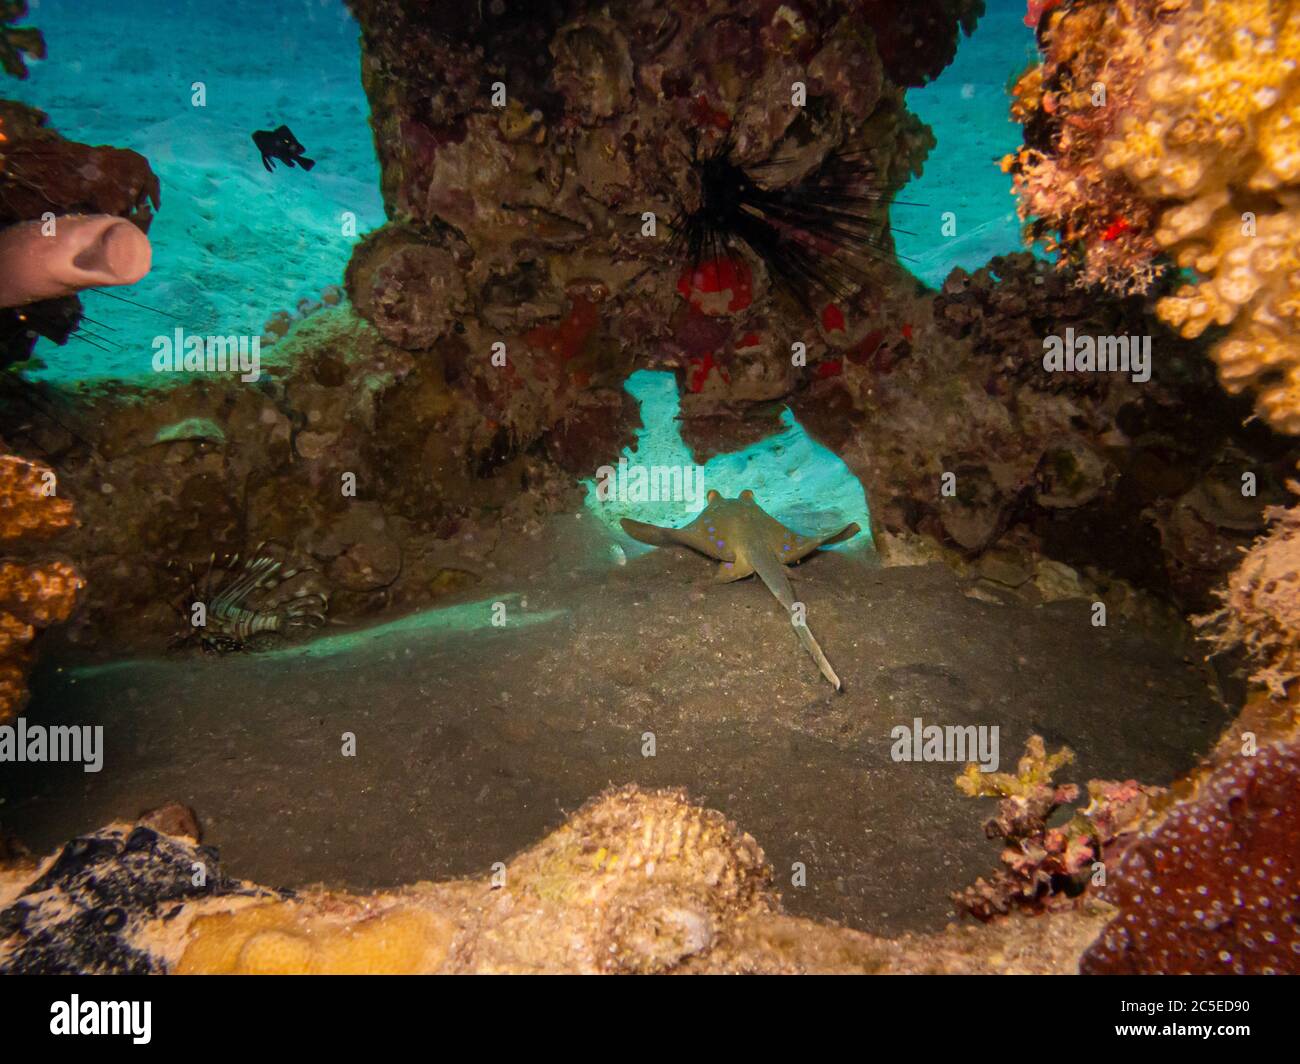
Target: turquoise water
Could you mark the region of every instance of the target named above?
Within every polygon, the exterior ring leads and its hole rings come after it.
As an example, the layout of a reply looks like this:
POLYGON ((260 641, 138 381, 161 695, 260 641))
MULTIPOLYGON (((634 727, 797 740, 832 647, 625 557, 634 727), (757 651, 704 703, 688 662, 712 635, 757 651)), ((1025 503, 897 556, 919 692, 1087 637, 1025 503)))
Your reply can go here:
POLYGON ((908 185, 897 199, 925 203, 925 208, 895 207, 892 220, 895 227, 914 232, 896 234, 897 250, 905 265, 926 284, 937 288, 956 265, 973 271, 995 255, 1023 249, 1009 176, 1001 172, 999 160, 1022 144, 1021 128, 1009 118, 1008 82, 1038 57, 1033 30, 1025 25, 1026 0, 988 0, 987 11, 971 38, 963 40, 953 63, 930 85, 907 92, 908 107, 930 125, 939 143, 925 163, 923 174, 908 185), (954 215, 955 234, 944 235, 945 213, 954 215))
MULTIPOLYGON (((698 468, 704 491, 716 490, 726 497, 735 497, 743 490, 753 490, 759 505, 797 531, 814 534, 831 532, 856 521, 864 531, 848 544, 855 549, 870 546, 868 505, 862 485, 841 458, 812 439, 787 408, 781 415, 783 430, 741 450, 716 455, 698 468)), ((638 371, 629 377, 625 388, 639 403, 644 428, 639 432, 635 449, 623 450, 629 467, 668 469, 693 466, 692 457, 677 428, 680 403, 675 377, 669 372, 638 371)), ((652 500, 622 497, 600 498, 595 479, 587 482, 586 507, 614 531, 625 552, 632 555, 652 549, 622 534, 618 522, 624 517, 677 528, 705 507, 705 497, 652 500)))
POLYGON ((360 85, 358 28, 340 0, 44 0, 32 3, 27 22, 44 31, 49 55, 24 82, 6 78, 0 91, 45 110, 57 131, 76 141, 129 148, 144 154, 162 181, 162 206, 150 230, 155 256, 150 276, 117 294, 176 316, 171 319, 94 292, 82 294, 85 311, 110 351, 74 341, 64 348, 42 341, 36 353, 47 362, 46 378, 60 380, 132 376, 149 372, 153 338, 179 325, 194 333, 260 335, 269 316, 340 282, 356 236, 344 235, 344 212, 355 214, 358 236, 385 221, 365 95, 360 85), (280 166, 268 174, 250 137, 254 130, 271 128, 287 123, 318 165, 309 173, 280 166), (205 106, 195 106, 196 82, 206 90, 205 106))
MULTIPOLYGON (((2 90, 48 111, 55 128, 72 139, 131 148, 145 155, 162 180, 163 205, 152 227, 154 271, 138 285, 115 293, 166 312, 169 318, 94 292, 82 297, 105 350, 75 341, 61 348, 43 341, 36 351, 46 362, 45 378, 61 381, 134 376, 149 372, 153 338, 181 324, 195 334, 259 335, 269 317, 340 282, 355 239, 384 221, 366 99, 360 85, 358 28, 340 0, 113 0, 37 0, 27 21, 44 31, 50 54, 24 83, 7 78, 2 90), (287 123, 318 164, 314 170, 264 170, 249 136, 287 123), (204 106, 195 106, 196 82, 206 91, 204 106), (344 230, 348 217, 355 218, 355 236, 344 230)), ((895 224, 917 235, 899 234, 899 252, 919 278, 936 286, 955 264, 971 268, 1020 245, 1009 182, 995 161, 1019 143, 1018 130, 1007 118, 1006 81, 1032 57, 1033 33, 1023 24, 1024 0, 990 0, 988 13, 939 80, 909 94, 909 105, 933 127, 940 142, 919 178, 899 197, 927 205, 895 208, 895 224), (942 235, 944 212, 955 214, 956 235, 942 235)))

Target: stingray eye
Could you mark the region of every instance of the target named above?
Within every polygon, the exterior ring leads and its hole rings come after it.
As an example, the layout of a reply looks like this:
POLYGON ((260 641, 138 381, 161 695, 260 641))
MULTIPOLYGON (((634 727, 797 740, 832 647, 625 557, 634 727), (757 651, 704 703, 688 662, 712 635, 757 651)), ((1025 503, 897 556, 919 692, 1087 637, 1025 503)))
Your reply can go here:
POLYGON ((712 489, 708 491, 706 496, 707 502, 712 503, 718 501, 721 497, 719 492, 712 489))
POLYGON ((744 500, 754 500, 754 494, 752 490, 747 489, 740 492, 740 498, 744 500))

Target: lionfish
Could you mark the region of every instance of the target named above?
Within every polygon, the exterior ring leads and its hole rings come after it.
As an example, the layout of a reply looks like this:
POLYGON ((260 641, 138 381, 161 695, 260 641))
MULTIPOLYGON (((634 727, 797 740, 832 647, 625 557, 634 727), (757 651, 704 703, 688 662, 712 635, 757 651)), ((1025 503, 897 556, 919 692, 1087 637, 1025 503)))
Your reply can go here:
POLYGON ((293 631, 319 627, 326 622, 328 595, 307 586, 301 581, 294 587, 290 583, 315 569, 286 567, 284 560, 265 550, 267 543, 262 543, 240 563, 240 553, 219 563, 214 551, 201 578, 191 563, 187 606, 173 605, 184 620, 185 628, 172 642, 173 647, 196 641, 205 651, 222 653, 245 650, 266 639, 287 636, 293 631))

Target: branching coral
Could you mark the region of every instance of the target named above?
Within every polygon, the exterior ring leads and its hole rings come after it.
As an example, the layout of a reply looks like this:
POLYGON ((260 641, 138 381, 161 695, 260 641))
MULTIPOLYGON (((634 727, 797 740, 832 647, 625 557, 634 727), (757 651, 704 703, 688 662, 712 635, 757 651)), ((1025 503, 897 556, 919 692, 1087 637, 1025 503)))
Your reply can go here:
POLYGON ((1089 804, 1059 828, 1047 825, 1059 807, 1075 801, 1080 794, 1076 784, 1054 785, 1051 777, 1075 756, 1067 747, 1047 756, 1041 736, 1030 737, 1015 774, 1002 773, 983 774, 973 763, 956 780, 959 790, 971 797, 1000 797, 998 814, 985 825, 986 834, 1008 842, 1000 858, 1008 866, 989 882, 981 878, 973 886, 952 896, 961 910, 986 921, 1016 908, 1033 912, 1053 911, 1072 906, 1094 876, 1094 864, 1112 862, 1132 838, 1154 797, 1162 790, 1130 782, 1090 781, 1088 785, 1089 804))
MULTIPOLYGON (((27 695, 25 677, 31 662, 30 645, 39 629, 67 619, 82 583, 75 570, 65 562, 44 558, 32 562, 0 558, 0 723, 20 712, 27 695)), ((50 491, 54 475, 48 468, 0 450, 0 546, 8 547, 46 538, 71 526, 75 521, 71 504, 50 491)))
POLYGON ((1213 326, 1229 329, 1214 351, 1223 385, 1234 394, 1254 387, 1258 413, 1280 432, 1300 433, 1300 254, 1293 236, 1300 222, 1300 3, 1290 0, 1091 0, 1053 11, 1046 18, 1044 63, 1020 80, 1014 112, 1026 126, 1026 146, 1004 165, 1013 172, 1030 232, 1084 265, 1082 278, 1124 291, 1145 291, 1163 260, 1196 272, 1197 278, 1157 303, 1159 316, 1191 339, 1213 326))

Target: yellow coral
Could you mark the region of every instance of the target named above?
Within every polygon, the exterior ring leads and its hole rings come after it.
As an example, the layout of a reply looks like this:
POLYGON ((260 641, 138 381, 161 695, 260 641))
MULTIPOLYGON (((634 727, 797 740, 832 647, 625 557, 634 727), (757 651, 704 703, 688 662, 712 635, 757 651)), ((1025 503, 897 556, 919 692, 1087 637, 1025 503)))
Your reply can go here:
POLYGON ((1188 338, 1200 335, 1210 324, 1230 328, 1214 352, 1225 388, 1235 394, 1252 385, 1258 387, 1257 412, 1282 432, 1300 433, 1300 336, 1295 318, 1300 307, 1300 260, 1296 239, 1300 218, 1300 4, 1295 0, 1220 0, 1192 5, 1152 40, 1152 66, 1117 135, 1105 148, 1104 166, 1122 172, 1138 190, 1153 200, 1177 200, 1161 216, 1156 238, 1181 266, 1196 270, 1201 279, 1159 302, 1156 312, 1188 338))
POLYGON ((1034 236, 1052 228, 1084 260, 1083 278, 1123 290, 1143 289, 1151 277, 1150 262, 1161 251, 1199 277, 1156 304, 1159 316, 1190 338, 1213 326, 1229 330, 1213 351, 1228 392, 1257 389, 1256 411, 1279 431, 1300 435, 1300 264, 1296 236, 1300 226, 1300 0, 1092 0, 1061 10, 1050 31, 1045 66, 1064 87, 1037 99, 1041 79, 1023 79, 1024 95, 1012 111, 1023 120, 1046 112, 1058 124, 1050 150, 1012 160, 1023 211, 1042 219, 1034 236), (1080 97, 1074 85, 1104 85, 1109 99, 1099 108, 1080 97))
POLYGON ((195 919, 194 939, 177 968, 178 974, 418 974, 436 972, 446 959, 454 930, 452 922, 444 915, 391 898, 386 909, 371 913, 364 900, 332 898, 324 913, 297 902, 278 902, 195 919))

